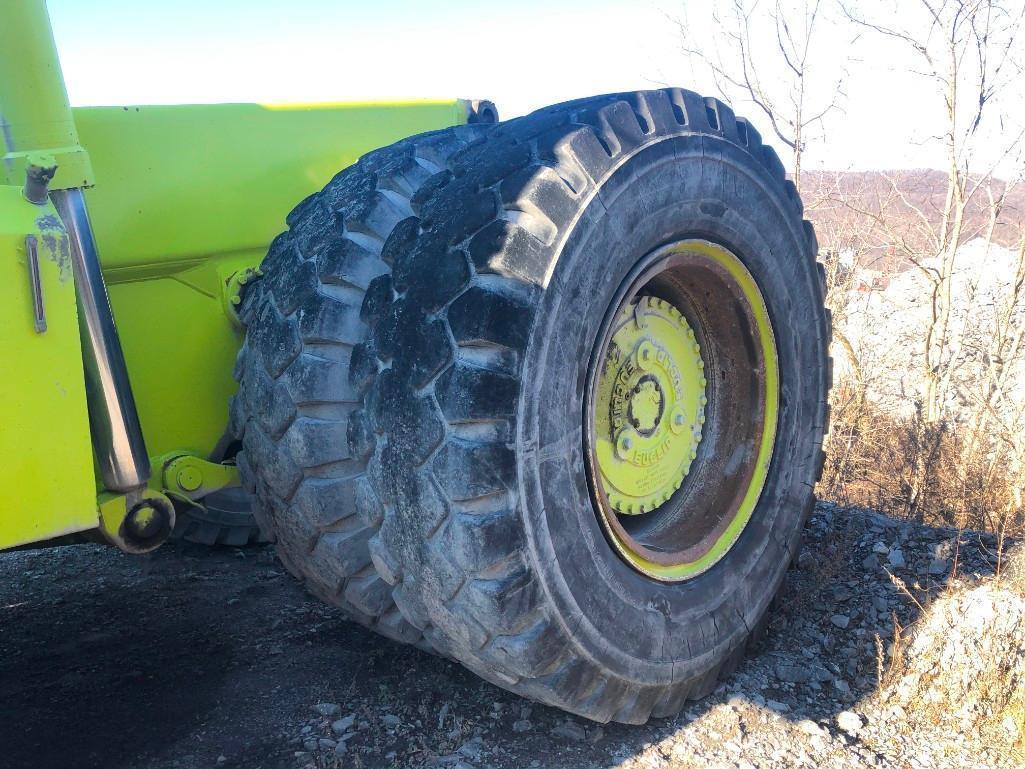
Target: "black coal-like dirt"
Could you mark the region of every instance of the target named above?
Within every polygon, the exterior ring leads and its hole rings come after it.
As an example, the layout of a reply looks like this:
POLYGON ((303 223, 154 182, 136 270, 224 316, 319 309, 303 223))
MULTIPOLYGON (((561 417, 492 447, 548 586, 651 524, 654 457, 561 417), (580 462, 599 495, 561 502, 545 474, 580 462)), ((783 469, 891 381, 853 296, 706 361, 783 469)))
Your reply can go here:
MULTIPOLYGON (((901 756, 901 739, 885 749, 859 735, 858 723, 872 722, 871 710, 862 707, 876 686, 876 634, 885 646, 896 618, 903 625, 914 622, 919 607, 893 583, 892 572, 922 604, 957 571, 963 576, 988 575, 996 564, 996 544, 991 537, 899 523, 868 512, 820 505, 808 526, 805 549, 789 577, 766 640, 710 698, 688 706, 680 716, 639 727, 594 724, 518 698, 484 682, 457 665, 377 637, 311 597, 274 561, 272 547, 242 550, 171 546, 145 557, 130 557, 95 545, 0 554, 0 769, 231 767, 283 769, 346 767, 556 767, 934 766, 947 764, 927 756, 901 756)), ((971 765, 1002 765, 1001 757, 972 754, 971 765)))

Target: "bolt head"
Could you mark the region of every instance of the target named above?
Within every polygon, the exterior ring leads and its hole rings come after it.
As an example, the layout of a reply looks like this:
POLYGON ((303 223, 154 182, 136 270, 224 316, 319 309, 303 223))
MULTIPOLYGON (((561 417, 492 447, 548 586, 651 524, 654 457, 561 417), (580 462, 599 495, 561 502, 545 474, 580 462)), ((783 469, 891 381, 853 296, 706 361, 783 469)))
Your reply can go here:
POLYGON ((637 349, 637 360, 643 368, 650 370, 655 363, 656 357, 656 350, 653 344, 648 341, 643 341, 637 349))
POLYGON ((621 460, 626 461, 630 461, 630 453, 634 446, 634 441, 630 429, 624 429, 619 435, 615 443, 616 452, 621 460))
POLYGON ((202 476, 192 468, 184 468, 178 472, 176 479, 177 485, 182 489, 189 492, 197 491, 200 487, 202 482, 202 476))

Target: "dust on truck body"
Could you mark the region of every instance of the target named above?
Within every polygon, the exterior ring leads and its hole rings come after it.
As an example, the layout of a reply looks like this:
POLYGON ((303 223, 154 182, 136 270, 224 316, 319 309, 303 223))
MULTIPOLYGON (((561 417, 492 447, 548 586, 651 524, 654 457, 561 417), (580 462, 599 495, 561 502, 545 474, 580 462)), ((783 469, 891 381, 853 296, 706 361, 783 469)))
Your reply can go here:
POLYGON ((173 507, 193 513, 189 538, 219 538, 227 544, 245 544, 252 527, 204 527, 202 499, 223 488, 237 486, 237 470, 228 459, 227 404, 236 387, 231 373, 242 335, 235 304, 282 225, 284 213, 365 152, 408 135, 466 122, 476 105, 463 100, 356 104, 119 106, 70 108, 43 0, 16 0, 5 4, 0 32, 0 120, 3 156, 0 171, 0 356, 4 362, 0 388, 4 412, 0 425, 0 549, 86 534, 136 551, 157 545, 173 523, 173 507), (54 168, 52 180, 39 179, 42 198, 30 202, 25 193, 27 176, 44 177, 54 168), (76 286, 88 289, 88 307, 76 301, 76 286))
POLYGON ((595 95, 501 122, 490 102, 270 106, 69 107, 43 0, 12 0, 0 20, 0 123, 4 145, 0 214, 0 549, 92 539, 143 553, 173 534, 209 544, 245 544, 264 531, 284 566, 318 596, 385 637, 453 658, 498 686, 597 721, 636 723, 671 714, 714 689, 762 632, 814 502, 828 420, 830 327, 815 235, 783 164, 754 127, 719 100, 678 88, 595 95))

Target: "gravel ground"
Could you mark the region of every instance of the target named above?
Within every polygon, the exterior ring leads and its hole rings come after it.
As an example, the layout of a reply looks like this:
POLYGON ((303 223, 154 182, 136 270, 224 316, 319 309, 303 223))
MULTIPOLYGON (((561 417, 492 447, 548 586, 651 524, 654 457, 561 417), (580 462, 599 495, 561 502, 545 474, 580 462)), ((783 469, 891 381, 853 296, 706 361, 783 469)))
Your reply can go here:
POLYGON ((394 767, 468 769, 690 767, 841 767, 1020 766, 1019 759, 996 751, 970 734, 933 734, 907 729, 899 711, 876 704, 878 640, 885 649, 897 624, 908 627, 955 571, 962 580, 985 579, 997 564, 995 542, 988 536, 908 525, 868 512, 820 504, 808 527, 806 541, 762 644, 713 695, 688 707, 677 719, 655 720, 643 727, 594 724, 507 694, 454 664, 376 637, 305 594, 274 560, 271 548, 211 550, 167 547, 147 557, 130 557, 102 547, 82 546, 0 554, 0 765, 5 769, 228 767, 275 769, 394 767))

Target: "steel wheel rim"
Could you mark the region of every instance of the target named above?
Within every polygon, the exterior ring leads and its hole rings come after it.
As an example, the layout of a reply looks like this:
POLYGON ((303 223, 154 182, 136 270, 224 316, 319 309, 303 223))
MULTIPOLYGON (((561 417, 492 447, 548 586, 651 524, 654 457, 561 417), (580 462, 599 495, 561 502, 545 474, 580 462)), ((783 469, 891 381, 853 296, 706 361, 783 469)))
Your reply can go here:
MULTIPOLYGON (((779 401, 779 368, 771 319, 757 283, 738 256, 724 246, 701 239, 686 239, 661 247, 640 261, 610 304, 589 362, 583 428, 589 489, 605 536, 619 556, 641 574, 662 582, 679 582, 694 578, 725 557, 751 519, 768 476, 775 438, 779 401), (655 473, 671 478, 652 491, 652 482, 633 484, 642 496, 623 499, 624 474, 610 473, 609 445, 621 466, 629 461, 616 432, 624 427, 624 397, 654 400, 650 393, 634 393, 633 385, 641 378, 625 374, 623 339, 636 344, 628 349, 636 363, 640 362, 639 344, 649 342, 665 351, 676 342, 676 351, 690 349, 699 362, 688 361, 679 351, 672 362, 682 378, 690 378, 684 405, 674 413, 676 394, 666 390, 664 373, 659 388, 663 411, 647 405, 643 425, 652 435, 651 414, 662 420, 672 419, 682 410, 693 440, 670 441, 666 455, 673 473, 655 473), (662 324, 662 334, 644 338, 622 334, 624 311, 637 306, 661 308, 666 315, 679 315, 683 322, 662 324), (610 377, 621 385, 618 406, 609 397, 610 377)), ((654 426, 655 432, 666 427, 664 421, 654 426)))

